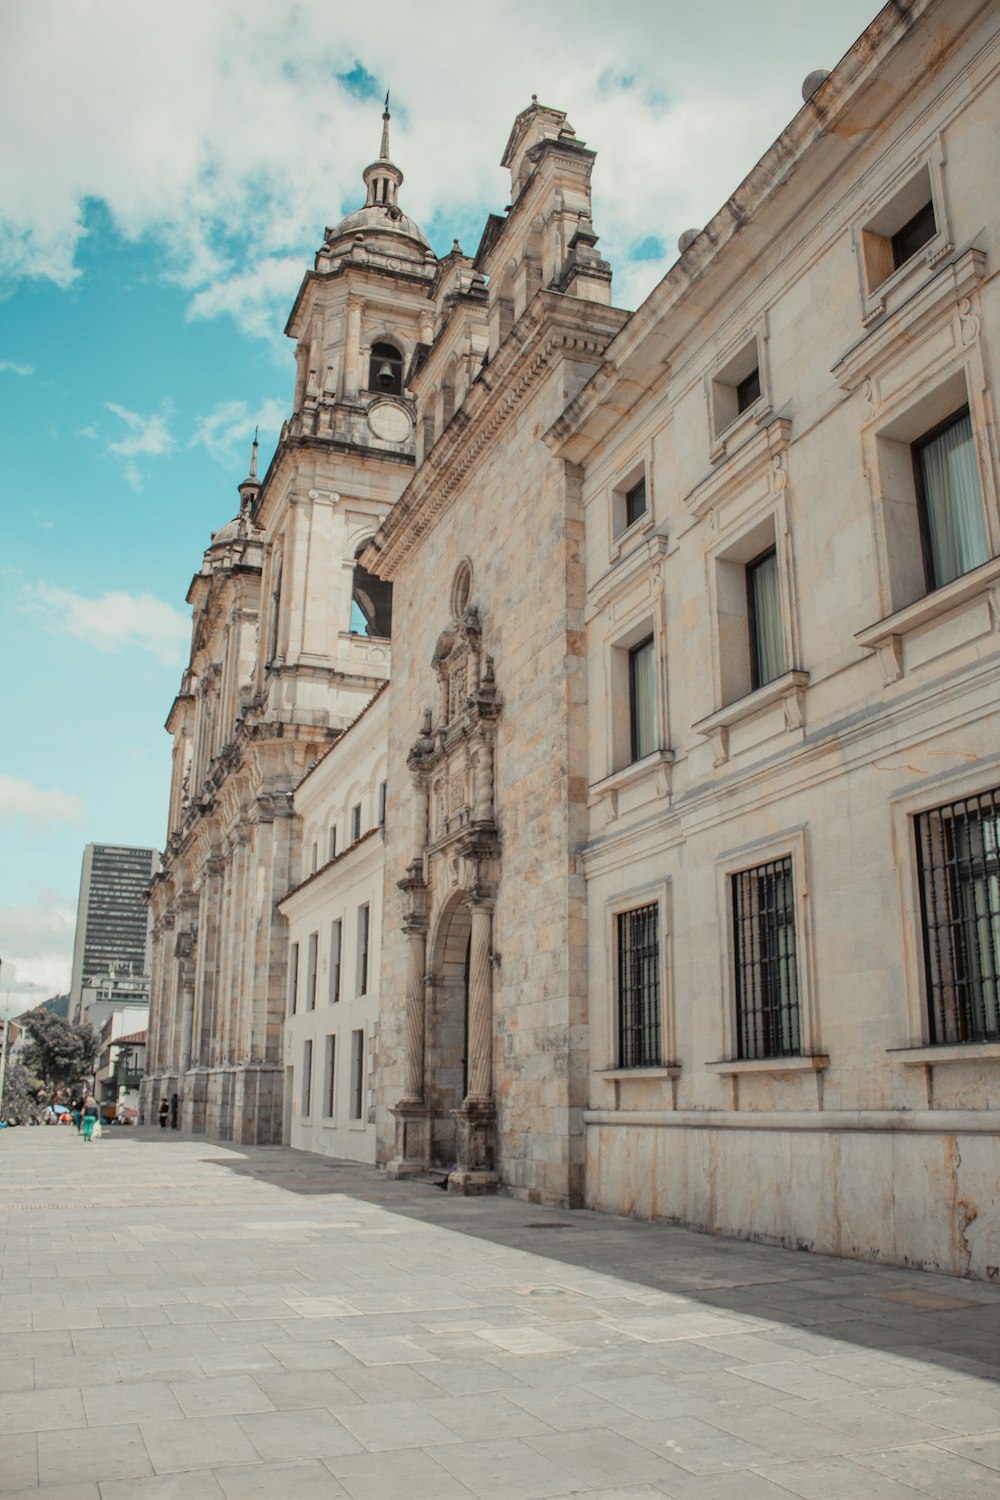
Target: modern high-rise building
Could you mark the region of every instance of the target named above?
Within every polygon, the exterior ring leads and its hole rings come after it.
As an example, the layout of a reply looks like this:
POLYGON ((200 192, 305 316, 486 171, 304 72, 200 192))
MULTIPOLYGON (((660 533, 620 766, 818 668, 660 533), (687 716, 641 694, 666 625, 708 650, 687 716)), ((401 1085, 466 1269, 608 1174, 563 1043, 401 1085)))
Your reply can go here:
POLYGON ((79 1020, 83 991, 88 979, 98 975, 138 978, 150 974, 149 917, 144 895, 160 861, 156 849, 88 843, 84 851, 77 916, 70 998, 70 1018, 79 1020))

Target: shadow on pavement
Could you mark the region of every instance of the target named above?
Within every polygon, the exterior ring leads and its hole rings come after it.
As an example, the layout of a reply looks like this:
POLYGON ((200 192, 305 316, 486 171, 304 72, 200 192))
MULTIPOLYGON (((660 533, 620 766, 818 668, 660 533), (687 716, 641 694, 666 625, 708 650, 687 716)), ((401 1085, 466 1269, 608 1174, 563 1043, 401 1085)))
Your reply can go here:
MULTIPOLYGON (((932 1362, 955 1374, 1000 1380, 1000 1291, 984 1284, 903 1268, 877 1265, 717 1237, 659 1222, 650 1223, 582 1210, 559 1210, 506 1197, 465 1199, 449 1195, 430 1182, 392 1180, 373 1167, 279 1147, 237 1147, 220 1142, 227 1155, 203 1158, 245 1179, 263 1181, 297 1195, 340 1195, 378 1205, 395 1214, 541 1257, 553 1264, 546 1277, 557 1277, 559 1264, 577 1267, 782 1326, 778 1335, 787 1343, 819 1337, 869 1352, 908 1356, 932 1362)), ((650 1315, 669 1315, 679 1309, 651 1307, 650 1315)))

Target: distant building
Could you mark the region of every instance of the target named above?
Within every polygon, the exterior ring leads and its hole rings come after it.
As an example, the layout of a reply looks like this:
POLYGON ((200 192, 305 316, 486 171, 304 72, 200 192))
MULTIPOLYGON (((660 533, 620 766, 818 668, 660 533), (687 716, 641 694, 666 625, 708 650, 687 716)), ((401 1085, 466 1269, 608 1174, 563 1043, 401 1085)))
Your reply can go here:
POLYGON ((115 973, 89 976, 83 984, 79 1009, 76 1018, 82 1023, 90 1026, 99 1034, 108 1018, 119 1013, 129 1015, 128 1025, 132 1030, 146 1024, 149 1006, 150 980, 148 973, 133 976, 115 973))
POLYGON ((132 1029, 136 1018, 122 1011, 116 1011, 105 1020, 100 1035, 100 1047, 95 1075, 95 1089, 99 1102, 130 1110, 138 1110, 140 1084, 143 1076, 147 1037, 145 1025, 140 1029, 132 1029))
POLYGON ((159 863, 156 849, 89 843, 84 850, 78 906, 69 1009, 71 1019, 81 1019, 84 985, 97 975, 133 978, 150 974, 149 916, 145 903, 145 893, 159 863))

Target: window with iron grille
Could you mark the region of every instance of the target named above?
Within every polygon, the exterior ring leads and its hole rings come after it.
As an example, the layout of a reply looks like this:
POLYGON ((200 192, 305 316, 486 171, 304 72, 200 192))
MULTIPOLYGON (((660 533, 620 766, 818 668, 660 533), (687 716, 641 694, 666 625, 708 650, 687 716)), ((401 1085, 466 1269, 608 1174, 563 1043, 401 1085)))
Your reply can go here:
POLYGON ((646 906, 617 914, 617 933, 619 1046, 619 1067, 659 1066, 662 1062, 658 906, 655 902, 646 906))
POLYGON ((738 1056, 742 1059, 759 1059, 799 1055, 801 1048, 800 1014, 796 951, 792 862, 788 855, 731 876, 734 941, 736 1016, 738 1056))
POLYGON ((994 789, 918 815, 915 820, 930 1044, 1000 1041, 1000 789, 994 789))

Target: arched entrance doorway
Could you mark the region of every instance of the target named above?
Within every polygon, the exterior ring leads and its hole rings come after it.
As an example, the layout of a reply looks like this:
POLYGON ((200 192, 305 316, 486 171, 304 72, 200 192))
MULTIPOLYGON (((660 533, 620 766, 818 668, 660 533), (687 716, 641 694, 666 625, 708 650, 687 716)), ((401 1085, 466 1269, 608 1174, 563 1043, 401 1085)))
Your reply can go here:
POLYGON ((453 1112, 461 1106, 468 1090, 468 1031, 469 961, 471 942, 471 917, 460 893, 456 893, 441 912, 430 949, 428 1005, 425 1036, 425 1077, 426 1097, 430 1115, 430 1151, 433 1164, 451 1168, 457 1159, 456 1128, 453 1112))

